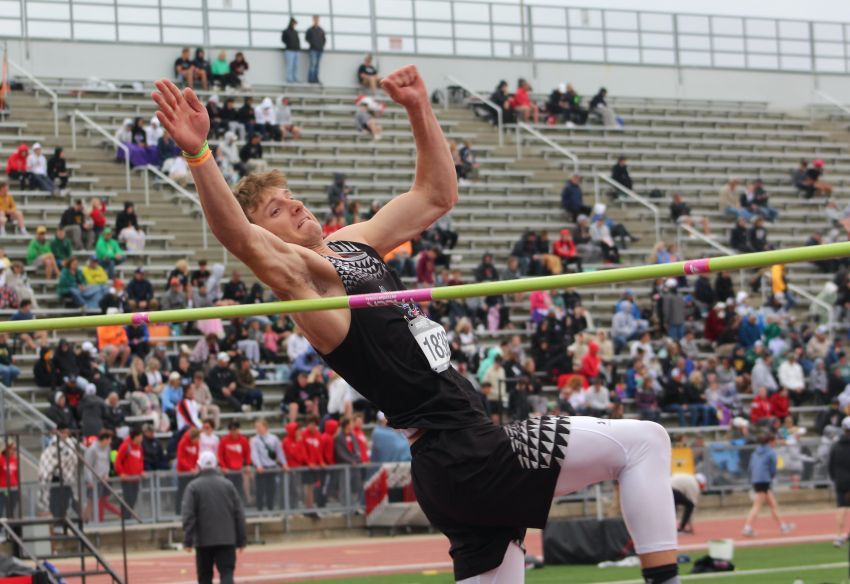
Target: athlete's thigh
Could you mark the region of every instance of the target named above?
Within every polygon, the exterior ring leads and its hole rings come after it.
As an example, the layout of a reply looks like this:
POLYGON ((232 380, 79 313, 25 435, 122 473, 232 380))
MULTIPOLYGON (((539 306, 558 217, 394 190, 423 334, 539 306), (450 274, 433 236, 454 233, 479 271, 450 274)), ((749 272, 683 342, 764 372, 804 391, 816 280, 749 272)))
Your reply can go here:
POLYGON ((496 568, 482 574, 469 578, 459 580, 457 584, 521 584, 524 582, 525 568, 525 554, 521 547, 515 543, 511 543, 507 549, 501 564, 496 568))

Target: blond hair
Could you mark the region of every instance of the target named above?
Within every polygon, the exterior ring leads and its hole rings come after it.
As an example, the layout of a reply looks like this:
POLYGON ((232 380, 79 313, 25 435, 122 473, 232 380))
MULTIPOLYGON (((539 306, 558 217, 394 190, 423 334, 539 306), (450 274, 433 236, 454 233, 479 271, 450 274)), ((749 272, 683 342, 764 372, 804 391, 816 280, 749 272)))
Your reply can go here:
POLYGON ((266 191, 271 188, 278 188, 283 189, 288 188, 288 182, 284 174, 277 170, 273 170, 269 172, 250 174, 244 177, 237 183, 233 189, 234 196, 242 209, 246 217, 250 220, 249 214, 256 210, 264 198, 266 191))

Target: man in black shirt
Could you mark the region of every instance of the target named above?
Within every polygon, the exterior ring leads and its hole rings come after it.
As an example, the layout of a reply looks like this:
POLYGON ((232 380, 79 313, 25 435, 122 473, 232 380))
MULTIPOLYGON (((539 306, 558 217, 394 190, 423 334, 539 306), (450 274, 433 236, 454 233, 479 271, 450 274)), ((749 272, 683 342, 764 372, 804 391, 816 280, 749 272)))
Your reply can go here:
POLYGON ((288 26, 282 33, 281 40, 285 47, 286 77, 286 83, 298 83, 298 73, 300 49, 300 38, 296 29, 297 22, 295 18, 290 18, 288 26))
POLYGON ((123 206, 123 210, 118 213, 116 217, 114 232, 115 233, 120 235, 121 231, 126 227, 131 226, 138 230, 139 226, 137 215, 135 213, 134 202, 126 201, 123 206))
POLYGON ((377 69, 373 65, 373 57, 371 54, 367 54, 364 58, 363 63, 358 68, 357 75, 359 83, 364 87, 370 88, 373 96, 377 94, 377 88, 379 80, 377 69))
POLYGON ((309 46, 309 56, 308 83, 320 83, 319 76, 319 68, 320 62, 326 42, 326 34, 319 24, 319 15, 313 15, 313 25, 306 32, 305 39, 309 46))
POLYGON ((730 232, 730 238, 729 243, 732 248, 743 253, 749 253, 753 251, 749 241, 749 227, 746 220, 742 217, 737 218, 736 224, 730 232))
POLYGON ((250 173, 255 172, 265 172, 267 168, 266 162, 262 159, 263 153, 262 140, 260 134, 251 134, 248 142, 240 148, 239 155, 240 159, 250 173))
POLYGON ((201 258, 198 262, 198 270, 193 271, 190 277, 190 281, 192 288, 199 287, 205 283, 211 274, 207 267, 207 260, 201 258))
POLYGON ((766 251, 768 248, 767 235, 767 231, 764 225, 765 221, 763 217, 758 216, 755 219, 748 233, 748 240, 751 250, 757 252, 766 251))
POLYGON ((237 384, 235 375, 229 365, 230 361, 230 356, 226 353, 222 352, 217 355, 217 361, 216 366, 211 369, 207 375, 206 382, 214 398, 218 401, 226 402, 234 411, 241 412, 243 404, 237 384))
POLYGON ((244 127, 246 132, 250 135, 255 132, 256 120, 255 113, 255 109, 253 105, 253 98, 250 96, 245 96, 243 104, 237 111, 237 119, 244 127))
POLYGON ((154 297, 154 290, 150 281, 145 278, 144 268, 140 266, 135 271, 133 278, 126 286, 127 306, 130 312, 141 311, 157 310, 159 306, 157 301, 154 297))
POLYGON ((241 280, 241 275, 237 270, 233 270, 231 280, 224 284, 223 289, 223 299, 233 301, 242 304, 247 296, 247 289, 245 285, 241 280))
POLYGON ((74 203, 65 210, 60 219, 59 226, 63 227, 75 250, 91 249, 94 243, 94 234, 91 222, 86 222, 83 211, 83 203, 81 199, 76 199, 74 203))
POLYGON ((4 334, 0 334, 0 380, 6 387, 11 387, 15 379, 20 375, 20 370, 14 364, 14 358, 11 349, 8 344, 8 335, 4 334))
POLYGON ((680 193, 673 193, 670 208, 671 219, 675 222, 693 227, 695 223, 700 223, 705 235, 710 235, 710 223, 707 217, 695 217, 691 215, 691 209, 687 203, 685 203, 680 193))
POLYGON ((627 160, 625 156, 620 156, 617 161, 617 163, 613 166, 612 171, 611 178, 628 189, 631 190, 633 186, 632 180, 630 177, 627 165, 627 160))
POLYGON ((202 79, 203 87, 206 88, 206 74, 202 71, 198 71, 193 63, 189 47, 184 47, 181 52, 181 56, 176 59, 174 65, 174 72, 177 82, 188 87, 194 87, 194 82, 195 78, 202 79))
POLYGON ((239 111, 235 107, 235 99, 231 97, 225 98, 224 106, 220 113, 223 123, 229 131, 233 132, 238 135, 240 141, 244 141, 246 137, 246 128, 239 118, 239 111))

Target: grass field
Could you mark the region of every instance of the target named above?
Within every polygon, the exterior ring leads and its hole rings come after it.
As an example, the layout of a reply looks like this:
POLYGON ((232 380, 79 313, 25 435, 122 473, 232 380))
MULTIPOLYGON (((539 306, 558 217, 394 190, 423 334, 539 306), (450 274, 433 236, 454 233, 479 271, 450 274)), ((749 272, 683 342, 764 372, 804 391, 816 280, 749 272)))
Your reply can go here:
MULTIPOLYGON (((684 564, 679 569, 684 581, 696 581, 707 584, 836 584, 848 582, 848 549, 835 550, 830 543, 818 543, 776 547, 740 548, 736 550, 734 563, 737 569, 733 573, 689 576, 692 564, 684 564)), ((543 569, 527 572, 526 584, 599 583, 612 583, 641 582, 639 568, 614 568, 602 569, 592 566, 551 566, 543 569)), ((329 580, 320 581, 328 584, 450 584, 454 582, 449 573, 417 573, 401 575, 329 580)), ((689 555, 695 560, 702 556, 704 552, 694 552, 689 555)))

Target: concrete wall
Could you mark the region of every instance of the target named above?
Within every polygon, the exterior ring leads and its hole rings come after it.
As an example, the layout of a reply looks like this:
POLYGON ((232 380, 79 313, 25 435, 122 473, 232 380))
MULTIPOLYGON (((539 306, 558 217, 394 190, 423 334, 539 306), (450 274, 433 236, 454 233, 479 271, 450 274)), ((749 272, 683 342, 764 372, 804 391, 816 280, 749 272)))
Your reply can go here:
MULTIPOLYGON (((548 62, 397 55, 381 55, 377 63, 382 73, 409 62, 418 65, 430 88, 445 84, 444 75, 450 73, 472 87, 489 91, 499 79, 507 79, 512 85, 518 77, 527 77, 536 89, 545 91, 561 82, 570 81, 585 95, 593 94, 599 86, 607 86, 611 95, 768 101, 773 107, 784 109, 801 108, 812 101, 812 89, 818 87, 842 101, 850 103, 850 76, 730 70, 548 62)), ((169 74, 180 49, 174 46, 42 41, 31 41, 27 52, 22 41, 9 40, 10 56, 38 77, 97 78, 146 81, 169 74)), ((249 83, 282 84, 284 71, 282 50, 246 50, 246 56, 251 66, 248 76, 249 83)), ((355 70, 363 56, 351 53, 327 53, 322 62, 321 79, 331 85, 346 85, 354 82, 355 70)), ((301 59, 302 79, 306 78, 306 53, 301 59)))

